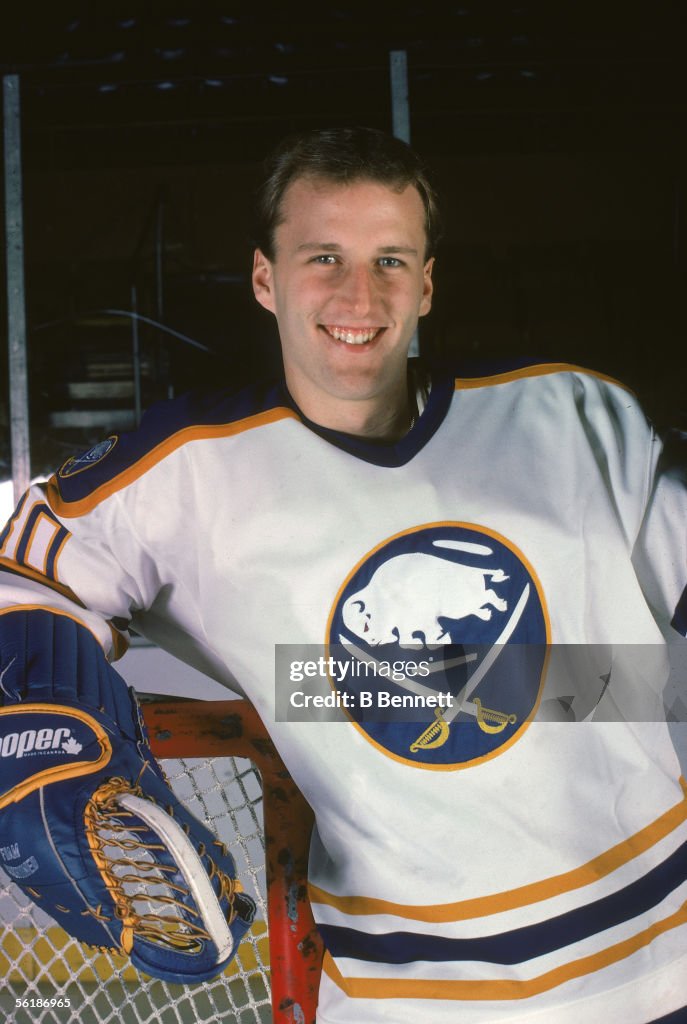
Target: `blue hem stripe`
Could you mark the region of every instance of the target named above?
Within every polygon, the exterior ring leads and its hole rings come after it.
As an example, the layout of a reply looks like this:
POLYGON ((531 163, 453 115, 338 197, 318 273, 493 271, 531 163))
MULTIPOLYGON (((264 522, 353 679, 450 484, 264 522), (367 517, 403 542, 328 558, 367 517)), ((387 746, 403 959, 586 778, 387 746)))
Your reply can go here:
POLYGON ((434 962, 451 961, 477 961, 506 965, 523 963, 595 935, 649 911, 681 884, 687 876, 687 842, 661 864, 640 879, 616 893, 547 921, 501 934, 477 938, 459 939, 405 932, 366 934, 354 929, 319 924, 325 945, 332 956, 392 964, 399 964, 422 960, 434 962))

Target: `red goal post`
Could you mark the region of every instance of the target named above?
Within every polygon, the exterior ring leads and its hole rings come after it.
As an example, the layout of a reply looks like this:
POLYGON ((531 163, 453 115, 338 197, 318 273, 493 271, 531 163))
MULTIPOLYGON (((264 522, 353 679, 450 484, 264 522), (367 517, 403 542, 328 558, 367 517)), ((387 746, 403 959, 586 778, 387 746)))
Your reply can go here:
POLYGON ((143 711, 153 753, 159 759, 230 756, 249 759, 257 769, 262 779, 271 993, 273 1024, 314 1024, 322 959, 322 943, 313 920, 307 895, 307 871, 309 842, 314 815, 285 768, 254 707, 246 700, 208 701, 177 701, 144 702, 143 711))

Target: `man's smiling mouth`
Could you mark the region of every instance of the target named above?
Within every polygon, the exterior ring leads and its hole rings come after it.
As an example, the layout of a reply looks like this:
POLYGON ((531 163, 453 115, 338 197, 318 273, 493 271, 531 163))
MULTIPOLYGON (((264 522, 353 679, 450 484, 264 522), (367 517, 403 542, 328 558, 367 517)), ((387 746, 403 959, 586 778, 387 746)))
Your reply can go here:
POLYGON ((363 345, 373 340, 380 332, 383 328, 379 327, 357 328, 335 325, 322 325, 325 331, 332 337, 337 340, 350 345, 363 345))

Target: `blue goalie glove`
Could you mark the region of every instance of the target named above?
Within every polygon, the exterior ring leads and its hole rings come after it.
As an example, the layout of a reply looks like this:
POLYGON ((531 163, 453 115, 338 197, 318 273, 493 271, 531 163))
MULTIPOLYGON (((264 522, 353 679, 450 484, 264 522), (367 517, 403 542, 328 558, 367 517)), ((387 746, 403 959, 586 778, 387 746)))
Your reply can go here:
POLYGON ((200 982, 219 974, 232 958, 255 913, 255 902, 241 891, 232 857, 224 846, 178 802, 151 753, 135 695, 107 661, 95 638, 82 626, 66 616, 36 609, 0 615, 0 865, 19 887, 71 935, 85 943, 127 954, 138 968, 155 977, 182 983, 200 982))

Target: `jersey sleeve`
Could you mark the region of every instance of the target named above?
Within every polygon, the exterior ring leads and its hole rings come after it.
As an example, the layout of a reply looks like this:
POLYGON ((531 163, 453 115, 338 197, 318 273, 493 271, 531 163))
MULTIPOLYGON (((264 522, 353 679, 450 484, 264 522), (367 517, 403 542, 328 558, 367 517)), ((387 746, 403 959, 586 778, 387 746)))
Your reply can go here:
POLYGON ((642 525, 634 551, 634 564, 645 594, 657 620, 662 627, 670 627, 682 636, 687 638, 687 433, 672 430, 666 437, 656 468, 642 525))
POLYGON ((68 459, 47 483, 34 484, 23 497, 0 536, 0 611, 19 607, 49 609, 77 620, 95 635, 109 659, 117 658, 127 649, 129 625, 156 613, 174 552, 172 508, 180 507, 172 494, 180 492, 184 429, 189 411, 178 403, 162 403, 147 412, 138 431, 108 437, 87 451, 68 459), (170 534, 165 548, 171 553, 166 566, 149 538, 162 531, 163 521, 170 534))
POLYGON ((0 635, 11 618, 1 613, 21 607, 44 609, 71 616, 94 634, 111 660, 125 653, 130 627, 176 657, 240 694, 243 689, 206 639, 201 603, 206 592, 199 568, 199 546, 206 544, 204 533, 212 522, 212 482, 199 471, 188 450, 242 431, 244 426, 285 414, 283 410, 273 411, 278 393, 259 393, 191 393, 150 408, 136 431, 108 437, 85 452, 68 459, 48 482, 31 486, 0 535, 0 635))
POLYGON ((67 500, 55 477, 47 486, 36 485, 27 492, 3 532, 0 566, 0 649, 7 631, 11 632, 16 616, 4 614, 21 608, 69 616, 95 635, 109 660, 116 660, 127 650, 130 628, 200 671, 239 693, 240 688, 225 666, 217 661, 205 644, 192 567, 194 558, 192 508, 184 508, 184 494, 188 500, 185 453, 181 449, 111 494, 79 498, 75 504, 67 500))
POLYGON ((93 632, 110 658, 119 656, 126 647, 126 629, 135 618, 155 608, 165 581, 159 555, 147 541, 160 519, 160 509, 170 508, 169 491, 178 488, 184 426, 188 422, 189 410, 177 401, 150 408, 137 431, 106 438, 87 451, 67 459, 49 481, 31 486, 0 535, 0 608, 11 608, 19 605, 52 609, 75 618, 93 632))
POLYGON ((51 609, 56 613, 69 615, 89 629, 109 656, 116 656, 124 651, 126 644, 123 631, 117 628, 116 621, 126 624, 130 620, 132 604, 137 587, 129 572, 117 560, 108 540, 78 523, 76 535, 70 523, 56 515, 50 506, 44 484, 34 484, 20 501, 0 536, 0 612, 18 607, 51 609))
POLYGON ((589 417, 583 416, 604 475, 628 540, 634 569, 643 594, 659 627, 667 639, 679 642, 676 632, 687 637, 687 433, 670 430, 663 438, 652 428, 635 396, 617 383, 597 380, 592 388, 586 380, 584 400, 589 417), (594 407, 603 404, 603 415, 594 407))
POLYGON ((19 607, 47 609, 71 617, 85 626, 94 634, 109 657, 116 658, 127 648, 126 629, 136 612, 154 604, 159 584, 155 568, 140 547, 117 497, 71 519, 56 513, 49 498, 49 488, 37 483, 26 492, 0 536, 0 611, 19 607))

